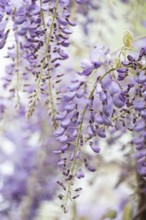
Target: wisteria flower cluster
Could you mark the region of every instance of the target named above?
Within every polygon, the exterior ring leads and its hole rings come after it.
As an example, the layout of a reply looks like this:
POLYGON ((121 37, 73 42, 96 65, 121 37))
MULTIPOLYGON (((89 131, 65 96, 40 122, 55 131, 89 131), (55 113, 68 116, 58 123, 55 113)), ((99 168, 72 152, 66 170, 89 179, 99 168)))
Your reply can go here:
MULTIPOLYGON (((123 46, 119 49, 114 51, 107 43, 109 38, 102 33, 99 25, 97 32, 100 36, 99 39, 103 39, 102 43, 96 41, 95 45, 90 44, 90 27, 93 26, 96 32, 96 23, 106 25, 110 30, 110 24, 106 23, 106 19, 97 21, 91 12, 98 12, 102 14, 105 2, 81 0, 22 0, 18 1, 10 0, 0 0, 0 48, 3 53, 5 49, 5 69, 1 76, 0 115, 1 140, 0 153, 0 161, 2 168, 0 172, 1 179, 0 184, 0 217, 4 220, 35 220, 44 201, 58 201, 65 214, 70 211, 72 205, 74 215, 73 219, 77 219, 75 204, 79 197, 84 196, 82 184, 90 175, 93 183, 97 178, 99 169, 107 162, 104 156, 104 149, 109 148, 114 151, 114 144, 123 154, 123 160, 119 162, 119 176, 115 185, 117 189, 123 182, 128 184, 133 193, 123 205, 119 214, 116 210, 107 212, 103 215, 96 216, 95 219, 105 219, 146 220, 146 210, 145 206, 146 198, 146 119, 146 40, 145 32, 141 37, 141 30, 136 29, 136 22, 129 31, 125 31, 123 35, 123 46), (79 48, 83 46, 78 44, 77 51, 73 52, 73 45, 79 40, 74 37, 79 26, 85 38, 85 48, 90 47, 90 55, 81 57, 79 48), (78 58, 81 66, 75 69, 78 58), (132 176, 132 182, 129 183, 129 176, 132 176)), ((132 1, 120 1, 116 4, 131 8, 135 6, 132 1)), ((118 20, 116 12, 109 10, 108 15, 114 21, 118 20)), ((145 16, 139 16, 139 21, 145 31, 145 16)), ((140 2, 136 1, 136 5, 140 8, 145 5, 144 1, 140 2)), ((109 3, 110 10, 115 7, 113 3, 109 3)), ((111 27, 111 35, 114 36, 114 32, 111 27)))

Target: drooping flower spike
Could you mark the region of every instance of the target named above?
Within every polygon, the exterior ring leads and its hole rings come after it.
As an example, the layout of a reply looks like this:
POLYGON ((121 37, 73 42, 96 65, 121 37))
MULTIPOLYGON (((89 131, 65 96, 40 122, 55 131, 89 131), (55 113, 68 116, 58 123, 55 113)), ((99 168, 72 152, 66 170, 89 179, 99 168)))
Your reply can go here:
MULTIPOLYGON (((73 187, 76 177, 80 178, 84 176, 80 174, 82 169, 87 169, 92 172, 96 171, 96 165, 93 167, 89 149, 98 154, 103 151, 99 144, 102 137, 106 141, 113 132, 117 134, 120 130, 122 135, 127 131, 133 132, 140 138, 140 142, 134 141, 136 149, 142 152, 137 154, 136 158, 145 158, 145 118, 146 99, 145 92, 146 88, 145 79, 145 50, 143 47, 135 58, 129 54, 126 60, 122 61, 118 66, 114 66, 114 63, 110 60, 108 60, 108 51, 99 48, 101 47, 95 47, 90 57, 90 60, 83 60, 81 63, 83 70, 77 73, 76 79, 72 80, 63 98, 63 105, 62 113, 57 115, 55 119, 59 121, 60 126, 54 133, 61 145, 58 153, 63 157, 62 162, 65 157, 65 163, 60 164, 63 171, 68 177, 66 175, 63 183, 66 187, 65 193, 61 200, 63 201, 63 208, 67 209, 67 200, 72 198, 72 191, 75 190, 73 187), (89 80, 93 82, 93 87, 91 90, 91 84, 88 83, 89 80), (125 74, 123 79, 123 74, 125 74)), ((144 163, 138 160, 138 170, 144 177, 145 173, 144 163)))

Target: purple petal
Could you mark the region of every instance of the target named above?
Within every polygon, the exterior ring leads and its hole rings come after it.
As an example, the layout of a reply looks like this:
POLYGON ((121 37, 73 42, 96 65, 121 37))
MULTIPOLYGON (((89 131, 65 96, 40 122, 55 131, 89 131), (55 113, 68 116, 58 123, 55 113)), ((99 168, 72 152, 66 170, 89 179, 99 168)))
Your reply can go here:
POLYGON ((69 92, 64 95, 64 99, 67 101, 71 101, 75 96, 76 95, 76 91, 74 92, 69 92))
POLYGON ((146 119, 146 110, 142 110, 144 111, 141 111, 141 116, 146 119))
POLYGON ((68 141, 68 136, 67 135, 63 135, 59 137, 57 137, 57 140, 61 143, 67 143, 68 141))
POLYGON ((84 69, 81 73, 81 75, 89 76, 92 72, 94 68, 92 67, 84 69))
POLYGON ((100 136, 98 137, 105 138, 106 136, 105 132, 101 129, 99 128, 97 132, 97 134, 100 136))
POLYGON ((128 70, 125 68, 118 68, 117 71, 119 73, 126 73, 128 70))
POLYGON ((15 21, 15 23, 16 25, 20 25, 26 21, 26 18, 22 16, 20 17, 18 17, 15 21))
POLYGON ((78 98, 82 98, 84 94, 84 89, 81 89, 77 92, 76 97, 78 98))
POLYGON ((84 59, 81 61, 81 67, 84 69, 92 68, 93 66, 93 65, 90 60, 84 59))
POLYGON ((91 148, 95 153, 99 153, 101 149, 96 145, 92 144, 91 147, 91 148))
POLYGON ((96 117, 95 120, 97 124, 103 124, 103 120, 101 116, 100 115, 96 117))
POLYGON ((137 83, 142 84, 146 82, 146 75, 143 74, 145 73, 140 73, 135 80, 137 83))
POLYGON ((54 136, 58 137, 62 135, 64 133, 65 129, 64 128, 60 128, 54 132, 54 136))
POLYGON ((103 123, 108 126, 111 126, 111 121, 108 117, 104 116, 102 118, 103 123))
POLYGON ((125 105, 125 101, 120 98, 120 97, 115 95, 113 98, 113 102, 116 107, 120 108, 124 106, 125 105))
POLYGON ((144 110, 145 108, 145 102, 142 100, 135 100, 133 104, 134 109, 138 111, 144 110))
POLYGON ((67 112, 70 112, 75 109, 75 104, 69 104, 71 105, 66 105, 65 108, 67 112))
POLYGON ((96 171, 96 168, 92 166, 87 164, 86 167, 89 171, 94 172, 96 171))
POLYGON ((119 84, 116 82, 112 81, 110 89, 111 93, 117 93, 121 91, 119 84))
POLYGON ((67 144, 62 146, 61 145, 61 149, 62 151, 66 151, 69 147, 69 145, 67 144))
POLYGON ((70 125, 71 121, 71 119, 67 119, 61 122, 61 126, 64 128, 66 128, 70 125))
POLYGON ((135 124, 134 129, 136 131, 140 131, 144 130, 145 126, 145 122, 142 120, 139 121, 135 124))
POLYGON ((66 116, 67 115, 67 111, 65 111, 59 114, 54 118, 57 120, 63 120, 66 116))
POLYGON ((75 83, 72 83, 68 88, 70 92, 77 91, 80 87, 81 83, 79 82, 75 83))
POLYGON ((130 55, 128 55, 127 58, 129 61, 134 62, 135 60, 135 58, 130 55))
POLYGON ((79 179, 84 178, 85 175, 84 174, 82 170, 83 169, 79 169, 77 173, 76 174, 77 178, 79 179))

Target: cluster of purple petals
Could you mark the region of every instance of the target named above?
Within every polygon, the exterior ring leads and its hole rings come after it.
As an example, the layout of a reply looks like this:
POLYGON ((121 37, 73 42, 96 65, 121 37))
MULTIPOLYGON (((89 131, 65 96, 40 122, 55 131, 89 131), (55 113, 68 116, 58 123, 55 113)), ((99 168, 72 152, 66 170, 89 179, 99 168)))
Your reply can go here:
POLYGON ((5 15, 10 15, 12 11, 11 8, 10 3, 9 5, 9 0, 8 2, 6 1, 1 1, 0 4, 0 49, 2 49, 5 45, 9 32, 9 30, 5 30, 6 28, 7 22, 8 22, 6 18, 5 19, 5 15))
POLYGON ((123 63, 126 65, 131 65, 134 70, 136 74, 135 78, 134 79, 136 83, 137 86, 136 93, 133 103, 133 107, 135 112, 135 118, 133 130, 135 134, 133 140, 134 146, 135 144, 136 152, 135 157, 137 161, 137 168, 140 175, 144 177, 146 176, 146 165, 145 161, 146 157, 145 151, 146 151, 146 105, 146 72, 145 67, 146 47, 142 47, 140 50, 139 55, 137 58, 135 58, 129 55, 127 63, 123 63))
POLYGON ((146 152, 145 148, 146 108, 146 78, 145 63, 146 49, 142 47, 136 58, 131 55, 128 55, 126 60, 121 61, 120 65, 114 67, 112 61, 107 61, 107 50, 104 50, 102 47, 96 46, 90 56, 90 60, 82 60, 81 65, 83 69, 79 72, 77 72, 77 78, 72 79, 62 100, 63 106, 56 118, 60 125, 58 129, 54 133, 57 139, 60 144, 60 148, 53 153, 62 155, 62 159, 59 159, 58 165, 62 168, 65 179, 65 184, 68 185, 68 181, 71 182, 71 179, 84 177, 84 172, 82 171, 86 168, 93 173, 96 169, 96 167, 92 165, 92 159, 87 153, 90 149, 95 153, 99 154, 100 150, 101 150, 99 144, 101 137, 106 141, 109 136, 119 131, 123 134, 126 132, 130 133, 132 137, 139 136, 134 141, 138 153, 136 153, 138 160, 138 170, 141 175, 145 175, 146 171, 145 164, 145 158, 146 152), (88 80, 92 80, 93 85, 92 86, 88 80))
MULTIPOLYGON (((47 103, 53 102, 53 108, 56 109, 56 100, 52 101, 51 92, 55 97, 57 96, 56 92, 59 86, 61 79, 56 77, 56 73, 61 65, 61 63, 69 57, 66 49, 70 44, 69 37, 72 32, 71 27, 76 26, 75 22, 70 19, 70 13, 69 11, 70 1, 63 0, 58 2, 46 0, 41 2, 41 4, 37 1, 24 1, 17 5, 10 1, 7 3, 2 2, 0 6, 1 8, 0 37, 1 38, 0 45, 2 49, 5 45, 7 38, 11 40, 11 37, 14 36, 14 41, 8 48, 7 58, 13 60, 6 68, 6 74, 3 78, 3 87, 9 91, 9 99, 16 97, 16 102, 19 101, 19 94, 23 92, 29 95, 29 100, 27 116, 31 117, 37 104, 41 99, 47 103), (11 8, 11 12, 7 12, 7 7, 11 8), (7 24, 12 26, 11 30, 8 29, 7 24), (6 13, 9 19, 5 18, 6 13), (18 81, 15 83, 12 81, 18 81)), ((49 105, 48 108, 52 108, 49 105)))
MULTIPOLYGON (((58 67, 60 67, 62 61, 68 59, 68 55, 66 49, 70 44, 69 37, 72 32, 71 27, 76 26, 75 22, 70 19, 70 14, 69 10, 70 0, 63 0, 57 1, 51 0, 33 1, 25 0, 16 4, 16 1, 6 1, 0 0, 0 49, 7 46, 7 42, 13 38, 13 43, 9 46, 6 58, 12 62, 6 66, 3 78, 3 89, 8 91, 7 100, 11 102, 12 98, 16 98, 15 102, 16 106, 21 103, 21 107, 25 110, 15 115, 11 120, 14 125, 19 117, 19 125, 16 129, 15 134, 11 128, 4 133, 4 137, 16 147, 11 155, 5 155, 5 151, 0 154, 4 156, 1 163, 10 162, 14 171, 10 174, 1 174, 2 179, 0 191, 3 207, 1 211, 1 218, 8 219, 11 214, 11 219, 32 220, 41 204, 42 200, 51 200, 55 189, 54 180, 56 161, 50 151, 55 144, 48 125, 44 124, 46 121, 42 116, 42 109, 37 108, 38 113, 28 122, 24 121, 26 110, 22 103, 26 101, 20 100, 20 94, 25 91, 29 96, 28 113, 30 117, 41 97, 46 104, 51 103, 50 111, 52 110, 51 107, 55 109, 53 101, 50 93, 56 96, 57 88, 62 74, 58 74, 58 67), (32 136, 36 133, 40 138, 36 146, 30 144, 32 136), (43 133, 46 126, 48 139, 43 133), (11 29, 8 28, 11 24, 11 29), (53 74, 57 72, 57 75, 53 74)), ((6 105, 1 104, 1 113, 4 114, 6 105)), ((79 169, 79 178, 84 176, 79 169)), ((79 4, 84 3, 80 1, 79 4)), ((52 124, 51 120, 48 122, 52 124)))

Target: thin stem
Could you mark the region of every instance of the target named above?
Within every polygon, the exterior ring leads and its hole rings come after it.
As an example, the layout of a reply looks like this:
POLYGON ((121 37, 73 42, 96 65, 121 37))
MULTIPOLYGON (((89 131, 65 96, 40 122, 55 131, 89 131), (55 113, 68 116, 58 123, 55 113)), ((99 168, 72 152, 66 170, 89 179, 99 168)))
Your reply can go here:
POLYGON ((77 140, 76 142, 76 146, 74 152, 74 158, 72 167, 71 172, 71 174, 73 177, 69 182, 67 189, 65 200, 65 208, 67 205, 68 197, 71 187, 72 184, 75 177, 74 172, 75 174, 76 164, 77 166, 76 161, 77 161, 76 154, 79 148, 81 133, 82 133, 82 129, 84 118, 86 112, 87 106, 85 106, 82 112, 82 120, 79 127, 78 132, 77 140))
POLYGON ((42 63, 41 69, 38 80, 38 93, 39 91, 40 85, 42 77, 43 72, 47 57, 48 57, 48 49, 50 42, 51 37, 53 30, 56 17, 57 11, 57 10, 59 3, 60 0, 56 0, 56 5, 54 10, 54 14, 52 20, 51 27, 50 25, 50 30, 48 36, 47 43, 46 41, 45 55, 44 59, 42 63))
MULTIPOLYGON (((48 83, 50 98, 52 113, 52 118, 54 125, 55 130, 57 128, 57 124, 55 118, 55 114, 56 112, 54 107, 53 96, 52 88, 51 84, 50 69, 48 72, 48 76, 49 80, 48 78, 48 83)), ((56 18, 57 10, 59 3, 60 0, 57 0, 56 3, 55 11, 54 14, 52 24, 50 28, 50 31, 48 39, 47 46, 50 42, 50 39, 52 31, 53 31, 55 18, 56 18)), ((47 47, 46 50, 48 50, 48 46, 47 47)), ((49 63, 49 60, 48 61, 49 63)))
POLYGON ((101 81, 103 78, 111 72, 116 70, 118 68, 111 68, 111 69, 107 71, 101 76, 99 80, 101 81))
POLYGON ((73 200, 72 209, 72 220, 77 220, 76 206, 76 202, 74 201, 73 200))
MULTIPOLYGON (((45 34, 46 48, 45 52, 45 56, 44 61, 43 61, 41 70, 38 81, 38 89, 40 88, 40 84, 43 72, 44 67, 46 62, 46 58, 48 63, 49 63, 48 53, 48 49, 50 42, 51 36, 54 28, 55 18, 56 20, 57 11, 59 3, 60 0, 57 0, 56 3, 56 4, 53 17, 52 20, 48 37, 48 41, 46 35, 46 32, 45 34)), ((49 69, 48 74, 48 85, 49 89, 50 101, 52 113, 52 119, 55 130, 57 126, 57 124, 55 118, 55 111, 56 113, 54 106, 53 95, 51 82, 50 71, 49 69)), ((42 18, 44 29, 45 31, 46 27, 44 17, 44 13, 43 11, 41 12, 42 18)), ((40 0, 40 5, 42 5, 42 0, 40 0)))
MULTIPOLYGON (((122 113, 114 117, 113 117, 112 121, 114 122, 115 121, 126 114, 128 112, 122 112, 122 113)), ((133 109, 133 106, 132 106, 127 110, 130 111, 133 109)))

